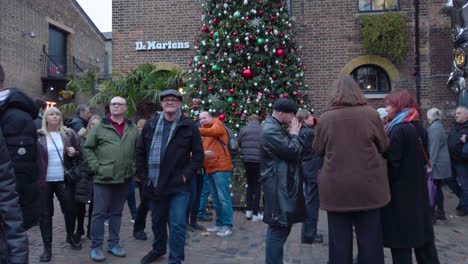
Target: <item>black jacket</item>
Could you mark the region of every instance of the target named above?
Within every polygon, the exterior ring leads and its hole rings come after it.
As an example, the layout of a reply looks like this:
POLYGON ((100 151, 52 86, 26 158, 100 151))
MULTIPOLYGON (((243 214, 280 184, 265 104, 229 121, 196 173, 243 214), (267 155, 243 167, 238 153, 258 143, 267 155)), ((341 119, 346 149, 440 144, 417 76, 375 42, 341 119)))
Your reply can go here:
POLYGON ((19 201, 18 196, 15 190, 15 176, 13 166, 10 160, 8 152, 5 146, 5 142, 1 130, 0 131, 0 225, 4 226, 0 228, 0 237, 2 232, 5 232, 8 249, 8 253, 0 252, 0 263, 9 263, 13 264, 18 263, 28 263, 28 240, 25 232, 22 226, 23 220, 21 210, 19 206, 19 201))
MULTIPOLYGON (((92 200, 93 182, 93 173, 87 165, 82 158, 81 158, 79 162, 80 166, 80 170, 81 176, 80 180, 75 184, 75 194, 74 192, 75 201, 82 203, 86 203, 91 200, 92 200)), ((80 142, 80 150, 82 154, 82 148, 86 140, 86 138, 82 137, 79 138, 80 142)))
POLYGON ((71 121, 66 124, 68 127, 72 129, 77 133, 83 128, 85 128, 86 129, 88 125, 88 121, 84 119, 79 116, 75 116, 71 121))
POLYGON ((452 129, 449 133, 447 141, 448 148, 449 150, 450 158, 452 162, 452 166, 456 164, 457 163, 468 163, 468 160, 464 159, 462 156, 462 149, 464 144, 463 143, 460 139, 462 135, 468 135, 468 121, 466 122, 461 124, 455 122, 452 129))
POLYGON ((242 161, 247 162, 260 163, 260 144, 261 126, 259 121, 250 121, 247 125, 240 130, 238 137, 238 141, 242 156, 242 161))
POLYGON ((33 120, 37 117, 38 111, 33 100, 17 89, 9 88, 9 94, 6 99, 0 102, 0 127, 4 135, 8 151, 14 167, 16 176, 16 188, 19 195, 24 221, 24 228, 28 229, 37 223, 39 215, 39 193, 37 159, 37 131, 33 120))
POLYGON ((279 121, 272 117, 268 116, 262 126, 261 145, 260 181, 264 192, 264 196, 265 204, 263 221, 270 225, 279 225, 283 226, 292 224, 303 221, 305 217, 305 205, 303 191, 303 173, 301 163, 300 155, 303 148, 303 142, 298 136, 290 135, 287 130, 283 128, 279 121))
POLYGON ((319 155, 312 149, 312 145, 315 135, 315 131, 313 127, 305 124, 300 128, 299 137, 303 140, 304 146, 302 150, 301 157, 305 180, 308 181, 317 182, 317 175, 320 168, 321 163, 321 159, 319 155))
POLYGON ((136 161, 137 175, 140 176, 143 183, 145 195, 151 199, 156 199, 163 195, 167 195, 179 192, 190 192, 190 181, 191 177, 196 175, 197 171, 201 168, 204 157, 202 141, 198 128, 192 120, 184 116, 182 116, 174 131, 172 138, 168 143, 164 157, 161 162, 160 173, 156 189, 152 185, 148 186, 148 160, 151 146, 156 125, 159 118, 159 113, 153 118, 148 120, 142 130, 137 142, 136 153, 136 161), (187 180, 184 182, 183 177, 187 180))
POLYGON ((421 126, 419 122, 402 123, 395 126, 391 131, 389 135, 390 145, 385 155, 387 161, 387 165, 391 196, 390 203, 381 209, 381 215, 383 230, 384 247, 397 248, 419 248, 424 246, 428 242, 434 239, 431 208, 430 210, 427 182, 427 173, 425 167, 425 160, 419 139, 421 138, 424 148, 427 154, 428 137, 426 130, 421 126))

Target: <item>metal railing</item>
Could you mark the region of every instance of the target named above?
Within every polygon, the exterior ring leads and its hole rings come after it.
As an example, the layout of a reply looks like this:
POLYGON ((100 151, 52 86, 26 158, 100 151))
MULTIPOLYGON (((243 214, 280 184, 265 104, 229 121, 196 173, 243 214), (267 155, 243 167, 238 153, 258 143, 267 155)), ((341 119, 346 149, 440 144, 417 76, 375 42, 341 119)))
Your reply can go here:
POLYGON ((91 71, 99 75, 101 71, 100 67, 91 63, 79 59, 74 56, 56 56, 48 54, 44 45, 43 49, 43 53, 41 54, 42 68, 42 77, 64 77, 68 75, 77 75, 86 71, 91 71))

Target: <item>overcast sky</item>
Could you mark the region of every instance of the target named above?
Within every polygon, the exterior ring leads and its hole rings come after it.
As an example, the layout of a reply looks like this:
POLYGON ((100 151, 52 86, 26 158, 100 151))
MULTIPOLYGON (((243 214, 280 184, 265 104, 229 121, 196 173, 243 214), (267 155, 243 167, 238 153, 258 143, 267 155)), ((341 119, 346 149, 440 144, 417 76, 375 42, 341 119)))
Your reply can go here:
POLYGON ((112 0, 76 0, 91 19, 101 32, 108 32, 112 31, 112 0))

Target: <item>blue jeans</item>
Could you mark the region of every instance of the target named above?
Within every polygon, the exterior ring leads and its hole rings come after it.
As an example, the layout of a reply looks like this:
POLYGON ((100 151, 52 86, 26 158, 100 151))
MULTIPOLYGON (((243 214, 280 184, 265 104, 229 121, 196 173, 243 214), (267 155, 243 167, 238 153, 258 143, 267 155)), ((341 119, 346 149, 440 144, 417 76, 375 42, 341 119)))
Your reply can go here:
POLYGON ((216 226, 225 226, 232 227, 233 213, 232 204, 229 187, 229 179, 233 171, 223 171, 221 172, 217 172, 210 174, 208 174, 209 178, 211 193, 216 213, 216 226))
POLYGON ((461 200, 461 204, 460 205, 461 209, 468 210, 468 165, 462 164, 456 164, 455 167, 455 171, 462 190, 461 200))
POLYGON ((205 210, 208 197, 210 194, 210 184, 208 175, 205 174, 203 177, 203 184, 202 191, 200 197, 199 208, 198 213, 198 217, 202 217, 205 213, 205 210))
POLYGON ((190 193, 186 192, 179 192, 167 196, 163 196, 158 200, 150 200, 150 206, 152 213, 152 228, 154 236, 153 244, 152 246, 154 250, 160 253, 166 253, 167 237, 167 227, 169 224, 169 255, 168 264, 180 264, 184 259, 184 250, 186 235, 186 210, 189 199, 190 193))
POLYGON ((135 184, 135 180, 132 178, 130 182, 130 183, 127 196, 127 204, 129 208, 131 214, 131 218, 134 219, 136 218, 137 210, 135 196, 135 188, 136 188, 135 184))
POLYGON ((269 226, 267 232, 265 250, 265 264, 283 264, 283 251, 284 245, 290 233, 292 226, 269 226))

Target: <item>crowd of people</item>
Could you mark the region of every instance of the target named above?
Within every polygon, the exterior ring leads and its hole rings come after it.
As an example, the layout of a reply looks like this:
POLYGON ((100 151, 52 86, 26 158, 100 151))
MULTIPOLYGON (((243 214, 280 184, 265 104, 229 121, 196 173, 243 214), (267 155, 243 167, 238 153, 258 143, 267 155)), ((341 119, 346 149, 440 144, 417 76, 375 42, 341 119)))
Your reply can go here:
MULTIPOLYGON (((91 241, 90 258, 98 263, 106 260, 105 251, 117 257, 125 257, 127 253, 119 242, 123 208, 128 201, 135 239, 146 240, 146 215, 151 211, 152 246, 140 263, 152 263, 168 253, 168 264, 184 263, 187 230, 205 230, 197 221, 215 221, 206 230, 224 238, 233 234, 233 211, 230 190, 230 181, 233 171, 231 142, 232 136, 222 120, 203 110, 199 115, 197 123, 182 113, 183 95, 175 90, 165 90, 159 94, 162 110, 149 119, 134 122, 126 117, 127 105, 125 98, 117 96, 109 101, 109 114, 102 117, 92 114, 88 105, 78 105, 74 119, 66 120, 58 108, 46 106, 43 100, 33 101, 18 89, 2 87, 5 75, 0 65, 0 222, 4 223, 1 236, 6 238, 6 251, 1 254, 0 263, 28 263, 28 242, 26 231, 38 223, 44 248, 39 261, 48 263, 52 258, 54 196, 58 199, 64 219, 67 242, 73 250, 82 250, 81 239, 85 234, 91 241), (207 196, 211 196, 215 215, 210 217, 206 210, 207 196), (135 185, 140 191, 140 205, 135 205, 135 185), (104 251, 104 235, 107 226, 108 240, 104 251), (86 210, 89 216, 85 228, 86 210)), ((434 222, 446 220, 442 185, 447 185, 461 199, 456 211, 459 216, 468 216, 468 107, 460 106, 456 109, 454 125, 446 139, 442 111, 433 107, 427 113, 428 129, 423 128, 422 111, 406 89, 395 91, 384 98, 385 108, 375 109, 370 106, 356 82, 350 77, 340 77, 332 84, 326 107, 318 119, 307 109, 298 110, 293 102, 284 98, 276 100, 272 107, 273 111, 264 120, 252 113, 247 125, 240 130, 236 140, 239 147, 247 181, 247 207, 244 216, 254 222, 264 221, 268 226, 265 242, 265 264, 283 264, 283 249, 294 223, 302 223, 301 242, 305 244, 322 243, 324 239, 317 229, 319 207, 327 212, 328 226, 329 264, 365 263, 384 264, 384 246, 391 249, 393 264, 412 263, 413 249, 418 263, 439 264, 433 227, 434 222), (356 234, 358 254, 353 261, 353 229, 356 234), (436 187, 433 194, 428 188, 428 174, 436 187)))

